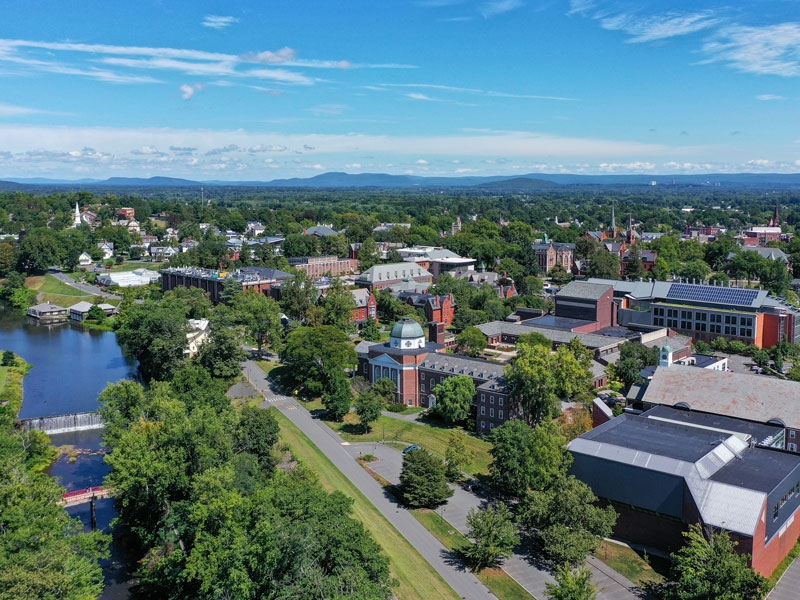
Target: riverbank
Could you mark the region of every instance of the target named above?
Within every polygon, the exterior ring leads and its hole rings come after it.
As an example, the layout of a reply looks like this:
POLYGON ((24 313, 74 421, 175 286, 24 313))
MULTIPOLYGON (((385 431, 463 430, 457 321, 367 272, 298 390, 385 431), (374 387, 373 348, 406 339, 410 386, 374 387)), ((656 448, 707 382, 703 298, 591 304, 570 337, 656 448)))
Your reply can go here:
MULTIPOLYGON (((8 406, 10 413, 16 417, 19 413, 22 407, 23 401, 23 382, 24 378, 32 366, 21 357, 15 353, 14 358, 14 364, 9 366, 0 366, 0 403, 4 406, 8 406)), ((8 351, 0 351, 1 354, 8 351)))

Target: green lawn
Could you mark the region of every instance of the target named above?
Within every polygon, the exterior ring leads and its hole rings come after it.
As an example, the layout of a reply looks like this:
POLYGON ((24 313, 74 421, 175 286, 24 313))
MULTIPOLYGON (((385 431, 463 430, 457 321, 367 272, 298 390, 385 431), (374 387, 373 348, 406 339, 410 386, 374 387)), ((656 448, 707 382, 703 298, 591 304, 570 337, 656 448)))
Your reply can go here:
POLYGON ((626 546, 607 541, 603 541, 594 555, 610 567, 623 575, 640 587, 649 583, 658 584, 664 582, 669 572, 669 560, 660 557, 650 556, 626 546))
POLYGON ((0 367, 0 394, 2 394, 5 388, 9 367, 0 367))
MULTIPOLYGON (((410 512, 444 545, 451 550, 458 552, 462 548, 469 544, 469 540, 436 512, 429 509, 415 509, 410 512)), ((491 591, 494 595, 503 600, 536 600, 533 596, 522 587, 501 568, 486 568, 475 574, 491 591)))
POLYGON ((281 428, 281 438, 291 449, 294 455, 312 468, 318 474, 321 483, 328 491, 339 490, 354 500, 353 516, 363 523, 389 557, 392 575, 399 582, 394 594, 401 600, 417 599, 421 600, 438 599, 458 600, 459 597, 430 565, 385 518, 380 512, 293 423, 275 409, 271 409, 281 428))
MULTIPOLYGON (((343 440, 353 442, 369 442, 385 440, 393 440, 408 444, 414 443, 444 457, 451 433, 454 429, 382 416, 372 427, 371 433, 361 434, 357 416, 352 413, 346 416, 343 423, 328 422, 329 426, 340 433, 343 440)), ((472 475, 483 473, 488 473, 488 467, 491 460, 489 453, 490 443, 468 434, 466 438, 466 445, 474 453, 474 457, 470 464, 466 466, 465 471, 472 475)))
POLYGON ((84 292, 72 287, 60 281, 50 274, 44 276, 30 277, 26 279, 26 286, 43 294, 50 295, 80 297, 84 297, 89 296, 84 292))

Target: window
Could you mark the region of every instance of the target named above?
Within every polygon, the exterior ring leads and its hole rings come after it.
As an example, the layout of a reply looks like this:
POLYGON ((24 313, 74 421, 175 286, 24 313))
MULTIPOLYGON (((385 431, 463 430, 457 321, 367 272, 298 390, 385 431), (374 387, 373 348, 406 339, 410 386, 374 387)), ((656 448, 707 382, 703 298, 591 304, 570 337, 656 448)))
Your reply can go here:
POLYGON ((673 328, 677 328, 678 324, 677 326, 678 322, 677 319, 667 319, 667 327, 673 328))
POLYGON ((491 409, 490 407, 489 416, 493 418, 494 418, 494 415, 495 411, 493 407, 491 409))
POLYGON ((485 406, 481 406, 480 409, 481 409, 480 412, 481 416, 485 416, 486 411, 486 407, 485 406))
POLYGON ((485 394, 482 393, 480 398, 482 402, 485 402, 485 394))
POLYGON ((732 315, 726 315, 725 318, 725 323, 728 324, 734 324, 734 326, 737 322, 737 317, 732 315))
POLYGON ((662 318, 654 318, 654 325, 659 326, 664 326, 664 319, 662 318))
POLYGON ((363 365, 363 371, 365 374, 368 373, 368 365, 369 364, 365 363, 363 365))
POLYGON ((681 319, 691 319, 692 317, 691 311, 683 310, 681 312, 681 319))
POLYGON ((480 429, 483 430, 486 428, 485 421, 481 420, 480 423, 480 429))
POLYGON ((706 321, 707 319, 707 313, 702 312, 699 312, 695 313, 695 320, 700 321, 706 321))
POLYGON ((495 398, 492 394, 490 397, 490 404, 494 404, 495 402, 495 398))
POLYGON ((503 406, 504 402, 504 401, 503 397, 499 397, 498 400, 498 402, 499 406, 503 406))
POLYGON ((425 388, 425 384, 421 384, 420 386, 420 390, 421 392, 425 392, 426 391, 425 388))
POLYGON ((498 412, 498 417, 501 421, 504 417, 504 412, 501 408, 498 412))
POLYGON ((790 438, 793 439, 794 439, 796 435, 796 431, 794 430, 790 430, 789 435, 790 438))
POLYGON ((689 321, 681 321, 681 329, 691 329, 691 327, 692 323, 689 321))
POLYGON ((425 380, 426 376, 425 372, 420 372, 420 378, 423 382, 425 380))

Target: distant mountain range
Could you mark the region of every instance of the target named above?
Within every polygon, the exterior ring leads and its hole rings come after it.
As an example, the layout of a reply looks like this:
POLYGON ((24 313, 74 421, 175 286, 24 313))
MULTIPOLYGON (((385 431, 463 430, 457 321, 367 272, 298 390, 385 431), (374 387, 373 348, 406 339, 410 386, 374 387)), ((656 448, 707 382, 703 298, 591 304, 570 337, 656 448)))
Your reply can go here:
POLYGON ((460 177, 428 177, 374 173, 350 174, 339 172, 329 172, 309 178, 297 178, 266 181, 197 181, 168 177, 136 178, 115 177, 104 180, 87 179, 67 180, 40 178, 10 178, 0 181, 0 190, 19 189, 29 186, 76 187, 84 188, 143 187, 153 188, 217 186, 234 187, 305 188, 418 188, 474 188, 489 191, 522 193, 560 186, 583 185, 622 185, 641 186, 658 185, 743 187, 791 187, 800 186, 800 174, 756 174, 752 173, 677 175, 600 175, 544 174, 538 173, 518 176, 460 177))

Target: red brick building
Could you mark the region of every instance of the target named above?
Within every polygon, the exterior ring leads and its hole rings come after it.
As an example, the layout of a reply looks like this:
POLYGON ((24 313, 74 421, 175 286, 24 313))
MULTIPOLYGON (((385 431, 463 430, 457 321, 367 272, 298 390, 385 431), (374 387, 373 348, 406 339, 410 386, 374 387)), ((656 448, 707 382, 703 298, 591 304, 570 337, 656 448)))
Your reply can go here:
POLYGON ((423 310, 427 321, 432 322, 444 323, 446 328, 452 325, 456 307, 455 299, 452 294, 439 296, 432 294, 419 294, 411 292, 400 292, 397 296, 400 300, 410 305, 423 310))
POLYGON ((355 289, 351 290, 356 303, 356 307, 353 311, 353 316, 352 320, 359 325, 361 325, 366 322, 369 317, 373 318, 376 322, 378 321, 377 306, 377 301, 374 295, 369 289, 355 289))
POLYGON ((336 256, 330 256, 308 257, 298 257, 288 259, 289 264, 296 269, 307 273, 311 278, 316 279, 324 276, 339 277, 343 275, 348 275, 358 271, 358 260, 347 258, 340 259, 336 256))
POLYGON ((177 268, 171 267, 160 271, 161 277, 162 291, 166 292, 177 287, 195 287, 207 292, 212 302, 216 304, 220 301, 222 291, 227 280, 233 279, 241 285, 242 290, 255 290, 268 295, 272 286, 284 280, 294 278, 294 275, 275 269, 259 267, 244 267, 231 272, 218 271, 196 267, 183 267, 177 268))

